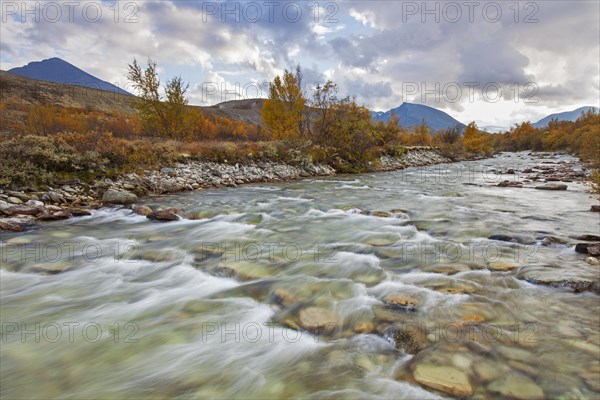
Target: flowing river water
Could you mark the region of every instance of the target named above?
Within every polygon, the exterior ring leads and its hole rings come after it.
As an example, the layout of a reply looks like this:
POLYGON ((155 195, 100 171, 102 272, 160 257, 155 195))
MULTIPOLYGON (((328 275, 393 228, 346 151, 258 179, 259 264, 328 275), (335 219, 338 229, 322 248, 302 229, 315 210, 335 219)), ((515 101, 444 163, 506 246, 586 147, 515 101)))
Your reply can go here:
POLYGON ((598 291, 600 267, 586 264, 584 255, 574 252, 577 235, 599 233, 599 214, 588 212, 594 200, 582 183, 570 182, 566 192, 495 186, 516 175, 498 175, 498 171, 546 163, 575 162, 571 156, 553 154, 534 157, 525 153, 506 153, 490 159, 381 173, 317 178, 279 184, 256 184, 144 199, 143 205, 173 207, 198 214, 199 219, 157 224, 124 208, 99 209, 92 216, 45 224, 33 231, 19 234, 1 232, 1 398, 116 398, 286 398, 417 399, 459 396, 477 398, 506 397, 583 398, 596 399, 600 394, 600 305, 598 291), (591 290, 576 292, 566 284, 576 282, 591 290))

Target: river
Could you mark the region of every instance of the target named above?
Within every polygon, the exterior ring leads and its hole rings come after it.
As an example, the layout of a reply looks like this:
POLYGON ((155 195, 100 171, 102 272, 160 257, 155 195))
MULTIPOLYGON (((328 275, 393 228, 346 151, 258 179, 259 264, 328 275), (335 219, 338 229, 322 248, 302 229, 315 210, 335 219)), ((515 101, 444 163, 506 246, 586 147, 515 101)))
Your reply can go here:
POLYGON ((599 215, 588 211, 595 201, 581 182, 569 182, 567 192, 496 186, 498 182, 516 177, 497 173, 510 167, 518 171, 541 163, 576 162, 568 155, 531 156, 527 153, 505 153, 490 159, 389 172, 316 178, 280 184, 255 184, 143 199, 140 204, 175 208, 197 213, 199 219, 164 223, 153 222, 124 208, 103 208, 89 216, 44 224, 36 230, 20 234, 1 232, 1 398, 115 398, 195 398, 416 399, 461 396, 483 399, 493 397, 598 398, 600 394, 600 296, 593 290, 577 293, 570 288, 538 284, 574 282, 598 289, 600 267, 586 264, 584 256, 573 251, 579 234, 599 234, 599 215))

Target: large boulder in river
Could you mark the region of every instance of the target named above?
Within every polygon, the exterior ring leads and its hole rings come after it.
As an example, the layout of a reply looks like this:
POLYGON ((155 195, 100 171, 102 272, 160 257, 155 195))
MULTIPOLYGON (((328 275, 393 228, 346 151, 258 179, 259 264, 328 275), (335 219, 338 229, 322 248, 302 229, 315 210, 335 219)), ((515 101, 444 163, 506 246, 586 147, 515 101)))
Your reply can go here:
POLYGON ((109 189, 104 194, 102 198, 102 202, 108 204, 120 204, 125 205, 134 203, 137 199, 136 195, 127 191, 121 191, 109 189))
POLYGON ((143 206, 134 206, 133 209, 134 213, 141 216, 147 216, 151 214, 152 214, 153 210, 150 207, 141 205, 143 206))
POLYGON ((597 257, 600 256, 600 244, 592 244, 588 246, 587 250, 589 255, 597 257))
POLYGON ((173 211, 169 210, 157 210, 147 215, 146 218, 147 218, 154 221, 159 221, 164 222, 175 221, 179 220, 179 218, 173 211))
POLYGON ((506 180, 503 181, 497 184, 497 186, 502 187, 509 187, 522 188, 523 186, 521 183, 517 182, 513 182, 506 180))
POLYGON ((575 249, 576 253, 588 254, 592 256, 600 256, 600 243, 577 243, 575 249))
POLYGON ((547 184, 549 185, 540 186, 536 186, 535 189, 542 190, 551 190, 556 191, 567 190, 567 185, 561 184, 547 184))
POLYGON ((577 240, 590 241, 600 241, 600 236, 596 235, 586 234, 585 235, 581 235, 577 237, 577 240))

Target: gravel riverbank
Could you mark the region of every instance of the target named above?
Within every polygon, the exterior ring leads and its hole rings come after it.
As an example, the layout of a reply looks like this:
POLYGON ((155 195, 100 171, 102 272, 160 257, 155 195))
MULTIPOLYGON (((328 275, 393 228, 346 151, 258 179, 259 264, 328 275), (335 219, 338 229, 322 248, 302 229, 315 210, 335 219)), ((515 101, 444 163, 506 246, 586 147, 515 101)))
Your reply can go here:
MULTIPOLYGON (((65 219, 73 217, 89 215, 91 209, 95 209, 108 205, 130 205, 137 212, 158 220, 172 220, 179 217, 190 217, 178 210, 163 210, 159 213, 143 208, 136 208, 133 204, 143 196, 201 190, 205 188, 232 186, 249 183, 264 182, 281 182, 317 176, 328 176, 335 175, 336 171, 326 164, 309 164, 301 166, 272 162, 261 162, 246 164, 224 164, 194 161, 155 171, 146 171, 142 174, 128 174, 117 180, 103 179, 91 184, 84 183, 76 179, 62 181, 43 190, 26 189, 18 191, 0 189, 0 230, 19 232, 32 228, 39 222, 65 219)), ((450 162, 435 149, 423 147, 408 148, 406 153, 400 157, 382 157, 380 170, 385 171, 450 162)))

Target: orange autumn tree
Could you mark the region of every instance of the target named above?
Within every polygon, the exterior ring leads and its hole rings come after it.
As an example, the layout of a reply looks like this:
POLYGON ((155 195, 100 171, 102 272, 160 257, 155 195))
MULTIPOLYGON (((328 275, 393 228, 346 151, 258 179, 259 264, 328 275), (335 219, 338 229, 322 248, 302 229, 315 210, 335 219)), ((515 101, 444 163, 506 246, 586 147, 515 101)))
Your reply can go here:
MULTIPOLYGON (((144 70, 135 59, 129 66, 127 77, 138 93, 138 97, 134 103, 140 117, 144 124, 145 129, 150 133, 159 133, 169 138, 178 139, 185 139, 188 129, 183 123, 188 116, 188 101, 185 95, 190 85, 185 83, 181 77, 175 77, 167 81, 162 89, 166 95, 161 95, 161 82, 158 76, 158 67, 154 60, 148 59, 147 66, 144 70)), ((197 120, 196 116, 192 116, 192 120, 197 120)))
POLYGON ((480 132, 475 122, 471 122, 465 129, 463 137, 463 144, 465 148, 468 152, 479 154, 490 154, 493 152, 493 148, 492 141, 490 135, 480 132))
POLYGON ((425 117, 423 118, 421 124, 415 127, 414 135, 413 133, 412 138, 412 145, 417 146, 432 146, 432 137, 429 133, 429 129, 426 123, 425 117))
POLYGON ((295 74, 290 71, 285 70, 283 77, 276 76, 269 88, 269 97, 265 102, 262 109, 262 115, 263 121, 272 135, 274 139, 289 139, 293 140, 303 138, 307 130, 307 119, 305 113, 305 108, 308 102, 302 92, 301 85, 301 77, 300 68, 298 67, 295 74))

